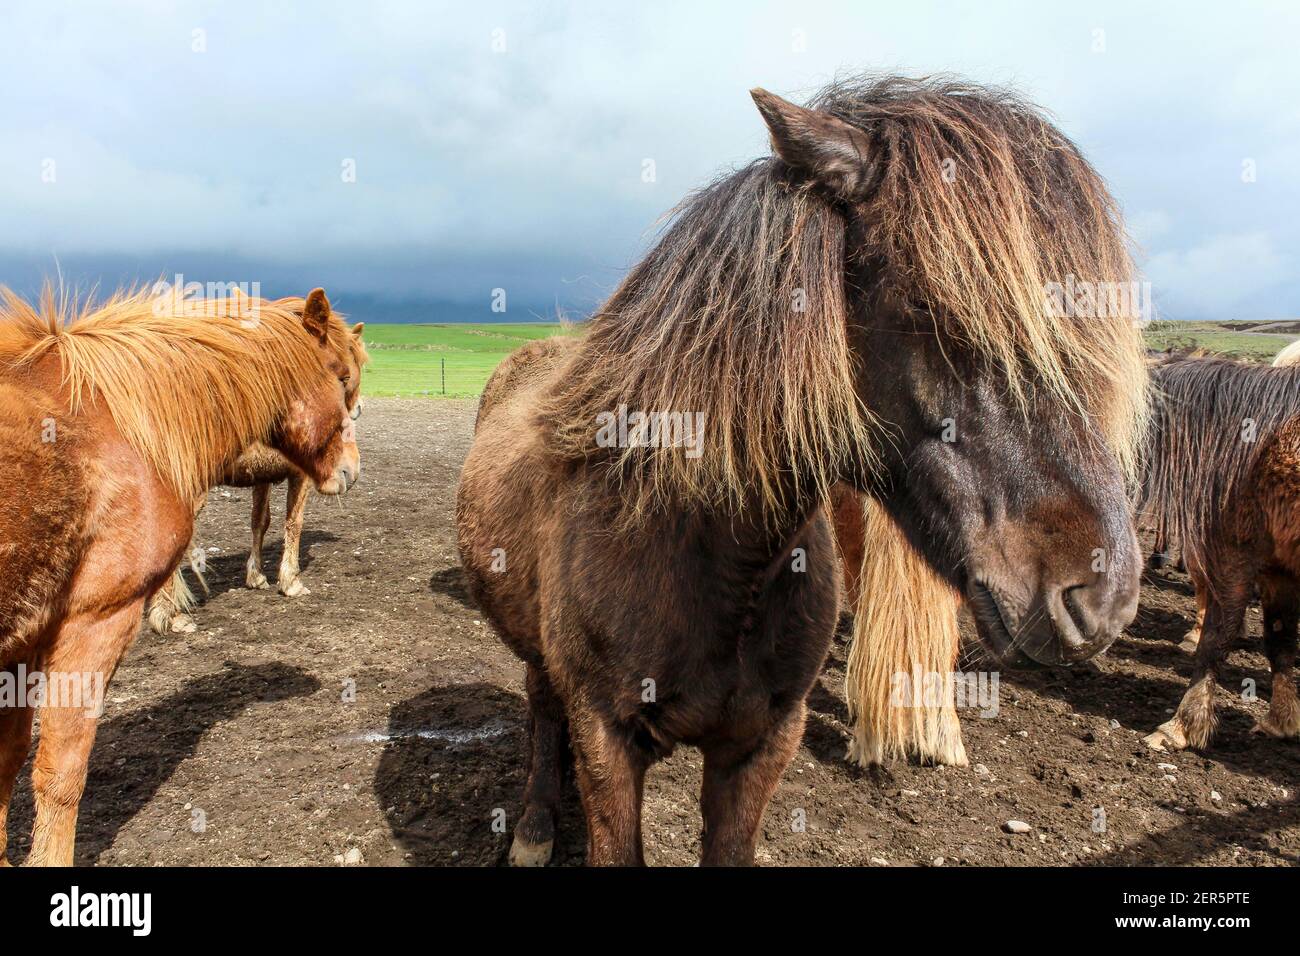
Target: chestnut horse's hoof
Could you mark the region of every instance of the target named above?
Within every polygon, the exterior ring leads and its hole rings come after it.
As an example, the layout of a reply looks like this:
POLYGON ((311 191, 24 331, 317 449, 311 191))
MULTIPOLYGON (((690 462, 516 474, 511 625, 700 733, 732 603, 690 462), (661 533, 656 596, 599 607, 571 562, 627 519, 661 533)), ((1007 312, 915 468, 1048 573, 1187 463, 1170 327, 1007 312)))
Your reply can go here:
POLYGON ((197 631, 197 625, 194 619, 188 614, 176 614, 171 619, 169 628, 171 633, 193 633, 197 631))
POLYGON ((269 587, 269 582, 265 575, 259 570, 252 568, 248 568, 246 576, 246 586, 251 589, 264 589, 269 587))
POLYGON ((1159 727, 1151 734, 1144 738, 1144 742, 1150 749, 1162 752, 1184 750, 1188 745, 1186 736, 1178 720, 1174 718, 1159 727))
POLYGON ((540 843, 529 843, 516 836, 513 840, 508 859, 509 865, 513 867, 542 867, 548 864, 551 858, 553 850, 553 839, 540 843))
POLYGON ((279 588, 281 594, 288 597, 296 597, 309 595, 312 592, 302 583, 300 578, 296 577, 287 582, 280 581, 279 588))

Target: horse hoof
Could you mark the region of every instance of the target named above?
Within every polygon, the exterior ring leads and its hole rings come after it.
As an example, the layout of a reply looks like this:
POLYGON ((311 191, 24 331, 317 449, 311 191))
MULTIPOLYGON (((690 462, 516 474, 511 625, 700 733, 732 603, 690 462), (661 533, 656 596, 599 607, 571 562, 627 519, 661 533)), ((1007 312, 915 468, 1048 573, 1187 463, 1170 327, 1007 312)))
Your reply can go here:
POLYGON ((511 867, 541 867, 547 865, 551 859, 553 847, 553 840, 535 844, 526 842, 516 837, 512 843, 508 860, 511 867))
POLYGON ((284 596, 291 597, 307 596, 312 592, 302 583, 300 578, 294 578, 287 584, 281 583, 279 589, 284 596))
POLYGON ((1187 745, 1185 736, 1175 721, 1171 720, 1144 738, 1144 742, 1150 749, 1161 752, 1184 750, 1187 745))
POLYGON ((187 634, 197 632, 197 625, 193 618, 188 615, 178 614, 171 619, 170 626, 171 633, 180 633, 187 634))
POLYGON ((1262 735, 1281 740, 1289 739, 1300 734, 1300 728, 1288 728, 1278 724, 1271 714, 1258 720, 1251 729, 1250 733, 1262 735))
POLYGON ((265 575, 259 571, 254 571, 250 569, 247 574, 246 579, 246 586, 251 589, 264 589, 269 587, 269 582, 265 575))
POLYGON ((156 633, 162 635, 170 633, 170 617, 165 610, 159 607, 155 607, 150 609, 148 616, 148 622, 152 630, 156 633))

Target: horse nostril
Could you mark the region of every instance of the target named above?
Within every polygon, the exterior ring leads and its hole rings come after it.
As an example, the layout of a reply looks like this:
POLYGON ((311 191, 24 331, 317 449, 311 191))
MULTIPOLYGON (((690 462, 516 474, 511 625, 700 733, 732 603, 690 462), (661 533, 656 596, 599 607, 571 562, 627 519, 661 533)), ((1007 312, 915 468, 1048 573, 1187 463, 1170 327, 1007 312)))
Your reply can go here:
POLYGON ((1097 604, 1100 598, 1104 604, 1103 589, 1098 585, 1081 584, 1065 589, 1062 595, 1062 603, 1065 610, 1077 628, 1079 635, 1089 642, 1098 637, 1105 628, 1105 614, 1098 611, 1097 604))

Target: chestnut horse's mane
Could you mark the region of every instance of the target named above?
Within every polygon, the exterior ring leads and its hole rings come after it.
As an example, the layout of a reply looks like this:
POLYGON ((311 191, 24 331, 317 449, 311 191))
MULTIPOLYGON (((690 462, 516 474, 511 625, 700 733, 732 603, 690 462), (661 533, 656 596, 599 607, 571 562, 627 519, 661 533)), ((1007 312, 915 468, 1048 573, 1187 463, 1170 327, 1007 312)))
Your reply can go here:
POLYGON ((853 357, 846 339, 846 255, 881 295, 912 306, 950 342, 961 342, 999 368, 1014 399, 1030 414, 1031 394, 1059 402, 1093 421, 1131 474, 1145 406, 1145 373, 1140 332, 1130 317, 1081 318, 1056 314, 1047 307, 1049 286, 1073 280, 1130 283, 1135 276, 1118 214, 1104 183, 1071 142, 1031 106, 1004 92, 940 79, 910 80, 892 77, 836 82, 809 104, 857 126, 870 136, 873 185, 858 217, 869 226, 863 244, 846 248, 846 215, 821 190, 774 158, 757 161, 701 190, 679 207, 657 244, 630 273, 592 320, 590 331, 540 411, 557 454, 574 459, 602 456, 636 512, 669 498, 725 508, 753 502, 776 514, 803 496, 826 498, 831 484, 868 454, 880 437, 855 391, 853 357), (597 416, 622 406, 636 410, 705 413, 703 455, 691 459, 678 448, 596 448, 597 416))
MULTIPOLYGON (((5 287, 0 289, 0 367, 10 372, 29 366, 51 353, 58 354, 73 413, 85 402, 103 401, 124 437, 182 500, 188 501, 218 480, 225 465, 249 444, 267 439, 279 413, 300 393, 303 377, 321 374, 317 347, 302 325, 303 298, 272 301, 248 298, 186 299, 184 309, 158 308, 159 299, 144 290, 119 291, 100 304, 82 303, 47 286, 38 304, 32 305, 5 287)), ((328 322, 328 343, 341 355, 358 344, 336 312, 328 322)))

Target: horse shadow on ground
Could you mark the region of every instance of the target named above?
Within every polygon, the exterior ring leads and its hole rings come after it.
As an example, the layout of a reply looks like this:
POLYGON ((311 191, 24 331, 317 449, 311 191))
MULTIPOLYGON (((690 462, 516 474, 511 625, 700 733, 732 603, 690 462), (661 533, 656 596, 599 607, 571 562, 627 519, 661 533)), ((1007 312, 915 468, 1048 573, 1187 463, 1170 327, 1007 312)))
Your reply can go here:
MULTIPOLYGON (((227 592, 246 588, 246 566, 251 552, 248 547, 240 551, 230 551, 215 555, 206 555, 204 576, 210 590, 207 600, 227 592)), ((305 574, 312 565, 311 548, 316 545, 340 541, 339 536, 332 532, 318 529, 304 530, 300 540, 300 570, 305 574)), ((279 566, 283 553, 283 539, 273 542, 268 540, 262 549, 262 569, 272 589, 276 587, 279 566)), ((201 591, 193 581, 188 563, 183 563, 182 568, 190 582, 191 588, 198 596, 202 597, 201 591)))
MULTIPOLYGON (((213 725, 232 719, 249 705, 308 696, 321 688, 319 681, 300 668, 277 662, 248 665, 227 661, 223 670, 191 680, 179 690, 151 706, 101 721, 92 750, 85 794, 80 805, 75 864, 92 866, 113 843, 121 829, 149 804, 180 763, 195 752, 199 742, 213 725)), ((15 791, 10 824, 12 837, 11 859, 21 858, 29 850, 33 813, 29 762, 20 773, 15 791)))
MULTIPOLYGON (((1126 673, 1107 673, 1095 667, 1057 668, 1003 673, 1003 680, 1068 704, 1073 712, 1113 720, 1144 737, 1169 718, 1188 687, 1193 657, 1169 642, 1126 640, 1119 642, 1107 652, 1117 659, 1138 660, 1165 668, 1168 677, 1156 678, 1126 673)), ((1255 717, 1227 704, 1224 690, 1254 687, 1260 699, 1250 706, 1256 717, 1263 714, 1272 680, 1266 669, 1243 665, 1239 654, 1222 665, 1219 698, 1217 702, 1218 729, 1205 756, 1236 772, 1270 780, 1279 785, 1291 787, 1300 771, 1300 748, 1292 741, 1280 741, 1250 733, 1255 717)))
POLYGON ((1195 864, 1204 857, 1223 850, 1225 846, 1236 846, 1272 855, 1278 862, 1294 866, 1300 863, 1300 855, 1273 846, 1268 835, 1300 823, 1300 804, 1295 800, 1267 807, 1243 807, 1230 813, 1212 813, 1190 808, 1185 821, 1170 830, 1145 835, 1133 843, 1092 858, 1078 865, 1094 867, 1143 865, 1186 866, 1195 864))
POLYGON ((429 588, 432 593, 447 596, 464 607, 471 610, 478 610, 478 606, 470 596, 463 569, 460 565, 455 564, 434 572, 429 581, 429 588))
MULTIPOLYGON (((413 865, 499 865, 505 863, 513 830, 520 814, 528 764, 528 715, 525 699, 491 684, 476 683, 436 686, 395 706, 390 713, 387 741, 376 772, 375 790, 396 841, 413 865)), ((567 771, 552 863, 582 863, 586 849, 585 821, 571 776, 567 771)))

